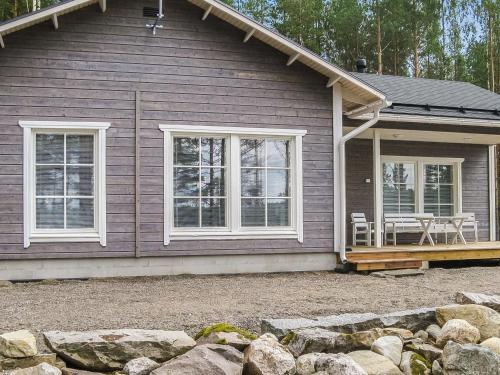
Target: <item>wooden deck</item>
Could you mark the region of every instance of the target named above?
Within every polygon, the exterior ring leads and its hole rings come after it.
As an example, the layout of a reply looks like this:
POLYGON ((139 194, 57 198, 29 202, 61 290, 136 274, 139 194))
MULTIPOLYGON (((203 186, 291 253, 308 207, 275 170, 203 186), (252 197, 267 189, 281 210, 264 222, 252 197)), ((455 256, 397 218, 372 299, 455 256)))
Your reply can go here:
POLYGON ((450 245, 442 244, 438 244, 434 246, 426 245, 421 246, 415 245, 396 245, 398 246, 387 245, 381 248, 361 246, 353 247, 351 252, 347 252, 347 258, 349 263, 353 264, 355 269, 359 271, 365 271, 389 269, 414 268, 420 268, 423 261, 471 260, 488 259, 500 259, 500 241, 494 242, 484 242, 450 245))

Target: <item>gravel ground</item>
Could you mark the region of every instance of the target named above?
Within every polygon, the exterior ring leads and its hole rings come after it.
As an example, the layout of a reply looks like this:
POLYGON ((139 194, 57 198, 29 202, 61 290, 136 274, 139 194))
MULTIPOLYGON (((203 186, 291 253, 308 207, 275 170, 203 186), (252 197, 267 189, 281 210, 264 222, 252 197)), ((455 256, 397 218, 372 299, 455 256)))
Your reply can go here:
POLYGON ((367 275, 324 272, 219 276, 190 276, 116 279, 99 279, 83 281, 60 281, 16 284, 12 287, 0 288, 0 332, 27 328, 38 333, 45 330, 79 330, 113 328, 135 328, 185 330, 190 334, 195 334, 202 326, 217 322, 224 321, 258 332, 261 318, 309 317, 350 312, 385 312, 453 303, 454 293, 461 290, 500 294, 500 267, 473 267, 457 269, 430 269, 422 276, 393 279, 382 279, 367 275))

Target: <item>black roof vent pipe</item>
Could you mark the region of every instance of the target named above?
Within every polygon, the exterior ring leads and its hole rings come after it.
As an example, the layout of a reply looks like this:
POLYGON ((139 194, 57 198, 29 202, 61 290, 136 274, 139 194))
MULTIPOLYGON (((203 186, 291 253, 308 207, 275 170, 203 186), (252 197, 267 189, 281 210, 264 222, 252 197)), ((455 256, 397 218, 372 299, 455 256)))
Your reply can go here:
POLYGON ((366 59, 362 58, 358 58, 356 62, 356 68, 358 73, 366 73, 367 67, 366 59))

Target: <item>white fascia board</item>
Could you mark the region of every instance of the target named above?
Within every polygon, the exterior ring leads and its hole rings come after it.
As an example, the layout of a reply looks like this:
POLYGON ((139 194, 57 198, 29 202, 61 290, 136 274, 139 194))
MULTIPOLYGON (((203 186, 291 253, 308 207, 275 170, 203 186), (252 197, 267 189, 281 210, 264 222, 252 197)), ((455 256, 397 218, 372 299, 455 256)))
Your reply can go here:
POLYGON ((296 129, 262 128, 229 127, 209 126, 174 125, 159 124, 159 130, 166 132, 183 132, 196 133, 219 134, 239 134, 258 135, 281 136, 305 136, 308 130, 296 129))
MULTIPOLYGON (((428 123, 439 124, 458 125, 477 126, 492 127, 500 127, 500 120, 471 119, 466 118, 450 117, 429 116, 413 115, 400 114, 380 113, 379 121, 396 122, 419 123, 428 123)), ((360 115, 347 116, 351 119, 360 120, 365 120, 371 118, 371 114, 364 114, 360 115)))
POLYGON ((23 128, 40 128, 42 129, 47 128, 54 129, 52 128, 75 129, 108 129, 112 123, 106 122, 87 122, 83 121, 79 122, 53 121, 19 121, 19 126, 23 128))
POLYGON ((25 27, 51 19, 54 14, 62 14, 67 13, 85 6, 93 4, 98 2, 98 0, 75 0, 63 3, 59 5, 43 10, 34 13, 11 21, 4 24, 0 26, 0 34, 5 35, 12 32, 25 27))

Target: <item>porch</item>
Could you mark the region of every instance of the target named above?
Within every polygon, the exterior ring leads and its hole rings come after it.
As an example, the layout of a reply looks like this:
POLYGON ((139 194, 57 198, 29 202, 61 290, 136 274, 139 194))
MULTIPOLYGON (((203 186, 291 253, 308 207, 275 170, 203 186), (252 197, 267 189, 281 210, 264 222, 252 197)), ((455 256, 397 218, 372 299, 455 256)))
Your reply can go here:
POLYGON ((386 245, 379 248, 368 246, 353 246, 351 251, 347 252, 348 263, 352 264, 356 271, 367 271, 387 269, 416 268, 421 268, 424 261, 474 260, 495 259, 500 259, 500 241, 483 241, 481 242, 469 242, 466 244, 436 244, 435 246, 425 245, 420 246, 416 244, 386 245))

